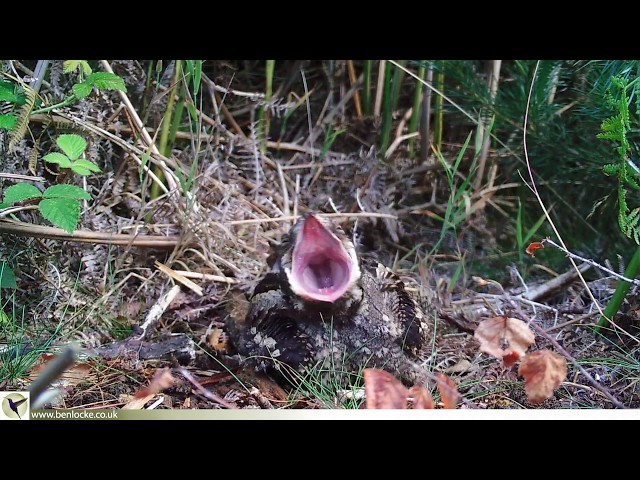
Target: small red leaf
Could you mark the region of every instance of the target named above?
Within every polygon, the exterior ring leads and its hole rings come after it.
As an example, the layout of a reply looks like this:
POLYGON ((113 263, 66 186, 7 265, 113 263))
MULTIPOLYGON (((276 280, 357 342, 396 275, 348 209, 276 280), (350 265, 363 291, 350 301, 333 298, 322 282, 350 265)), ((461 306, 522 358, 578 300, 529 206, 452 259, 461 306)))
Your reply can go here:
POLYGON ((535 256, 535 252, 539 249, 540 249, 544 248, 544 244, 540 242, 533 242, 529 244, 529 245, 526 249, 526 253, 532 256, 535 256))
POLYGON ((520 357, 518 353, 514 351, 512 351, 502 357, 505 368, 511 368, 520 357))

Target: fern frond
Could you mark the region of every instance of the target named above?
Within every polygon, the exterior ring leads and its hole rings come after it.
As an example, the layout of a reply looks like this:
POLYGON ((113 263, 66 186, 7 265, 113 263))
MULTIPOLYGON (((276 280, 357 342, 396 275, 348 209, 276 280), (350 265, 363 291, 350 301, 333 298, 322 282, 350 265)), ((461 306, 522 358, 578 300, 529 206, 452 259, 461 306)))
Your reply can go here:
POLYGON ((35 91, 26 84, 23 87, 25 98, 25 103, 17 111, 17 120, 14 128, 10 133, 10 137, 8 151, 12 152, 16 146, 23 138, 28 128, 30 114, 33 109, 37 95, 35 91))
POLYGON ((29 154, 29 159, 28 168, 31 173, 35 176, 37 175, 36 170, 38 158, 40 140, 38 138, 35 143, 29 154))
POLYGON ((617 164, 605 164, 602 169, 604 174, 608 176, 610 176, 617 175, 620 170, 620 166, 617 164))

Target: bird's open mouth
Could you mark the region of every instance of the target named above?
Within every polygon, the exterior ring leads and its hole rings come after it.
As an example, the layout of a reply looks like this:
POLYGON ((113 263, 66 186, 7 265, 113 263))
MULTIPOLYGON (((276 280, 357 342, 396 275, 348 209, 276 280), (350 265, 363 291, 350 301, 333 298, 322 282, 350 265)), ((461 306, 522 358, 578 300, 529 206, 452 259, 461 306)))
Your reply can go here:
POLYGON ((305 220, 293 251, 291 285, 294 292, 308 299, 329 302, 333 302, 342 296, 354 280, 354 260, 338 237, 333 233, 314 216, 309 216, 305 220))

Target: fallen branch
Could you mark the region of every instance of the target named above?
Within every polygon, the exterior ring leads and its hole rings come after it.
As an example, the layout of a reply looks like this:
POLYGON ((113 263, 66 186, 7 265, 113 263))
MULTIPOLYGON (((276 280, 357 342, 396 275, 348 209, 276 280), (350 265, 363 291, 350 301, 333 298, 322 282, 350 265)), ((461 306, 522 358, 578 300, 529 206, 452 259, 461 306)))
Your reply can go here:
POLYGON ((73 242, 99 244, 122 245, 136 247, 172 249, 176 247, 180 241, 180 236, 135 235, 119 234, 87 231, 83 230, 77 230, 70 234, 64 230, 59 228, 33 224, 11 220, 0 220, 0 233, 39 238, 46 238, 73 242))
POLYGON ((206 389, 184 368, 176 370, 195 387, 197 393, 212 401, 217 403, 229 409, 237 409, 238 407, 226 401, 215 394, 206 389))
MULTIPOLYGON (((519 295, 515 297, 533 301, 539 300, 549 295, 563 286, 574 281, 578 276, 578 272, 575 268, 570 270, 558 276, 519 295)), ((580 273, 584 273, 592 266, 586 262, 577 267, 580 273)))
POLYGON ((147 315, 144 322, 141 326, 142 332, 136 339, 141 340, 147 335, 148 328, 157 322, 173 299, 175 298, 180 291, 180 285, 174 285, 166 294, 162 296, 150 310, 147 315))

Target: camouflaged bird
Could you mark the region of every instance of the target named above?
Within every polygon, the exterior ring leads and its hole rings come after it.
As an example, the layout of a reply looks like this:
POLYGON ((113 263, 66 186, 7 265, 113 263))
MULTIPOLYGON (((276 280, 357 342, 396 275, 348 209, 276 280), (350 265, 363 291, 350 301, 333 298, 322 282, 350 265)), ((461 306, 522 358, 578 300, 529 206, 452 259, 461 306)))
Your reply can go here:
POLYGON ((425 379, 424 371, 412 360, 422 345, 425 332, 423 313, 407 293, 400 278, 381 264, 370 261, 361 266, 353 244, 340 227, 329 220, 309 214, 296 223, 276 251, 276 260, 271 270, 257 285, 251 297, 246 317, 229 321, 229 334, 237 349, 255 368, 295 382, 294 377, 308 369, 321 369, 324 378, 330 375, 334 381, 338 371, 347 382, 350 373, 357 373, 363 368, 373 367, 385 369, 410 384, 423 383, 425 379))

